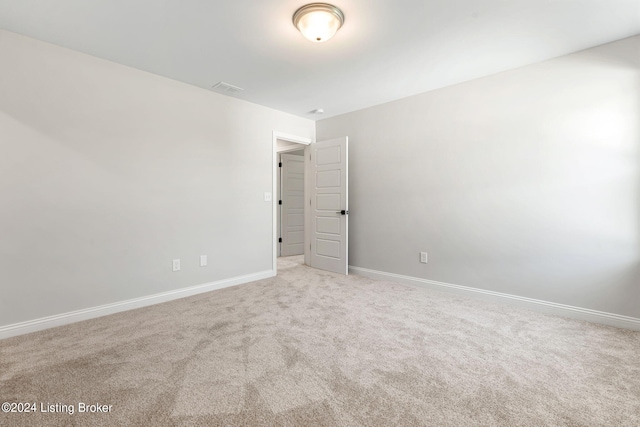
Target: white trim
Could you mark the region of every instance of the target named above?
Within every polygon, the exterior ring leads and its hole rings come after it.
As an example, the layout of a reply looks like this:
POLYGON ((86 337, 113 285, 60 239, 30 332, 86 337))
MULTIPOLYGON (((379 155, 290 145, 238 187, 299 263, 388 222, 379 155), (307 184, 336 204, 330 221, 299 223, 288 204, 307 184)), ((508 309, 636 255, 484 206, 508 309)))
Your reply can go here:
POLYGON ((354 274, 380 280, 390 280, 400 283, 440 291, 464 295, 494 302, 505 303, 548 314, 555 315, 632 330, 640 331, 640 319, 631 317, 561 304, 475 288, 457 285, 425 279, 401 275, 352 266, 349 266, 349 271, 354 274))
POLYGON ((283 132, 273 131, 273 136, 275 141, 276 140, 278 139, 287 141, 301 144, 308 145, 312 143, 312 139, 284 133, 283 132))
POLYGON ((278 152, 277 143, 278 139, 296 143, 306 146, 310 145, 313 141, 309 138, 301 137, 276 131, 273 131, 272 136, 272 239, 273 243, 272 250, 272 269, 275 276, 277 273, 277 255, 278 251, 277 220, 277 207, 278 205, 276 196, 277 191, 278 152))
POLYGON ((23 322, 0 327, 0 339, 12 337, 94 318, 152 305, 212 291, 272 277, 276 276, 275 272, 270 270, 261 272, 194 286, 128 300, 55 315, 23 322))
POLYGON ((303 145, 303 147, 297 146, 293 146, 278 148, 276 148, 278 154, 286 154, 290 152, 299 151, 305 149, 303 148, 307 146, 307 144, 300 144, 298 145, 303 145))

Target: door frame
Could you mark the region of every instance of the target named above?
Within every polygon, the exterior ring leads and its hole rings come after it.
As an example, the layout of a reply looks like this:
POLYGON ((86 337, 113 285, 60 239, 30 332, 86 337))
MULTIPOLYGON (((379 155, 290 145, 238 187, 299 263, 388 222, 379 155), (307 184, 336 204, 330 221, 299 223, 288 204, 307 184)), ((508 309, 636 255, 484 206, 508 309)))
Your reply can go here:
MULTIPOLYGON (((277 229, 277 212, 278 202, 276 197, 277 193, 277 173, 279 172, 278 161, 278 154, 290 151, 296 151, 304 147, 305 153, 304 157, 305 159, 305 207, 308 196, 308 148, 313 141, 311 138, 302 137, 276 131, 273 131, 272 138, 272 151, 273 155, 272 162, 272 226, 273 233, 272 240, 272 269, 275 275, 277 275, 277 254, 278 250, 277 246, 278 242, 277 229), (295 143, 296 145, 278 150, 277 143, 278 139, 279 140, 295 143)), ((305 209, 305 261, 306 263, 309 252, 307 248, 309 239, 307 227, 308 209, 305 209)))

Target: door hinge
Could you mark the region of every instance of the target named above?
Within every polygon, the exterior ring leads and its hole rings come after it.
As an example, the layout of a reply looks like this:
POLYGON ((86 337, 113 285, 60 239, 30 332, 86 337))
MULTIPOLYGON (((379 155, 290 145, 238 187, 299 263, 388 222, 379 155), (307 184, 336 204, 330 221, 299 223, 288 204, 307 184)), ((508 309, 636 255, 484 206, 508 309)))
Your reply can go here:
POLYGON ((282 238, 279 238, 279 243, 282 243, 282 238))
POLYGON ((279 162, 279 167, 282 167, 283 163, 282 165, 282 162, 279 162))
POLYGON ((282 205, 282 200, 279 200, 279 205, 282 205))

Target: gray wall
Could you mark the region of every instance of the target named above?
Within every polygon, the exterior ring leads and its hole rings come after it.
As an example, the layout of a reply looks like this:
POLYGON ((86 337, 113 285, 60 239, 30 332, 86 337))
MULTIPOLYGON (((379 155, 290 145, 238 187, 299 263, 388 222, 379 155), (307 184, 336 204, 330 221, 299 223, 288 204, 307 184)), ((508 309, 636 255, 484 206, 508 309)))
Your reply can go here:
POLYGON ((264 192, 272 192, 272 130, 313 138, 315 122, 203 90, 0 30, 0 326, 272 269, 272 204, 264 202, 264 192), (173 258, 182 259, 182 272, 171 272, 173 258), (200 254, 209 255, 209 267, 197 267, 200 254))
POLYGON ((640 35, 560 58, 317 122, 317 141, 347 135, 350 139, 350 264, 354 266, 483 289, 635 317, 640 316, 640 35), (429 251, 429 264, 420 264, 418 251, 429 251))

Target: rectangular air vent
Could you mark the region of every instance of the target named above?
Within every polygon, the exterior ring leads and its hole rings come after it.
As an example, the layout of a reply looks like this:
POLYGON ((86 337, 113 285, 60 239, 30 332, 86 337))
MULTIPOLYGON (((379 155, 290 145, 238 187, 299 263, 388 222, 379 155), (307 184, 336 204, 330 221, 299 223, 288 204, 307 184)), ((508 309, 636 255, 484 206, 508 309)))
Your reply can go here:
POLYGON ((244 90, 245 89, 223 82, 219 82, 212 86, 212 90, 217 91, 217 92, 229 95, 236 94, 244 90))

